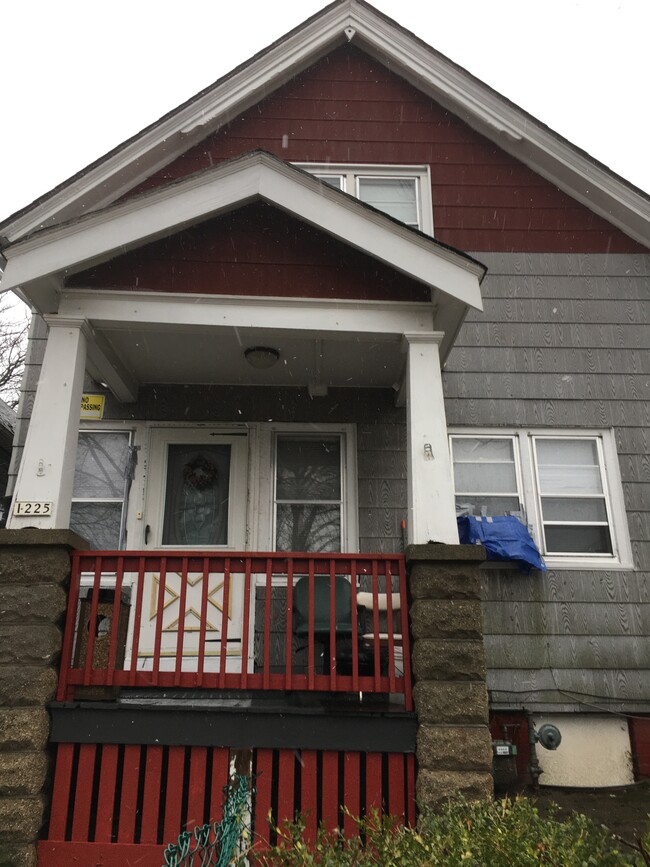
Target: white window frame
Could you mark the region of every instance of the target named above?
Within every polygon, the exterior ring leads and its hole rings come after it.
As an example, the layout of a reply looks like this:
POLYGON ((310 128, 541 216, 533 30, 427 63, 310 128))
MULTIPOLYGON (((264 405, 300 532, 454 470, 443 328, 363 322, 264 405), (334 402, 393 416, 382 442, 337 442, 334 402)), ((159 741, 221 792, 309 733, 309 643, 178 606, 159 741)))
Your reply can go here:
POLYGON ((359 199, 359 180, 380 178, 416 180, 416 204, 418 216, 418 230, 433 236, 434 232, 430 169, 428 165, 391 165, 324 163, 295 163, 298 167, 314 175, 342 178, 341 189, 359 199))
MULTIPOLYGON (((123 549, 127 532, 127 521, 129 508, 130 491, 127 492, 127 487, 125 478, 125 489, 122 497, 85 497, 71 496, 71 506, 80 503, 93 503, 110 504, 121 503, 122 507, 120 518, 120 528, 117 549, 123 549)), ((81 426, 77 435, 90 435, 97 436, 115 434, 127 436, 129 449, 134 446, 134 432, 132 428, 122 427, 114 425, 108 426, 81 426)))
POLYGON ((453 462, 451 439, 459 436, 496 439, 501 438, 512 439, 520 489, 520 497, 530 531, 549 569, 633 569, 634 564, 623 494, 614 429, 555 429, 533 428, 528 429, 458 428, 449 428, 450 455, 453 462), (555 439, 596 440, 613 551, 613 554, 546 554, 542 522, 541 504, 534 443, 536 439, 555 439))
POLYGON ((278 433, 317 438, 337 435, 341 437, 341 480, 342 490, 341 553, 356 553, 359 549, 356 437, 356 424, 315 424, 273 423, 260 424, 250 481, 251 487, 259 496, 251 504, 257 519, 254 523, 253 546, 256 551, 275 551, 275 517, 276 441, 278 433))

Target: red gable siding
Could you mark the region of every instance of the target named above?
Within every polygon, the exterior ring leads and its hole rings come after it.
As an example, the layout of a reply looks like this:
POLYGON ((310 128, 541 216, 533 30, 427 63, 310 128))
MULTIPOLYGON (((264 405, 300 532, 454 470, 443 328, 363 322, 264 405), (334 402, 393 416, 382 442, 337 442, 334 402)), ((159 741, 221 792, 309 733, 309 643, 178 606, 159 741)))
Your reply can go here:
POLYGON ((248 206, 165 239, 150 244, 69 278, 66 285, 190 293, 270 296, 421 301, 431 300, 429 290, 421 284, 332 238, 269 206, 259 204, 248 206))
POLYGON ((376 61, 351 46, 338 49, 166 167, 139 188, 146 189, 189 174, 255 148, 265 148, 286 161, 407 164, 429 164, 431 168, 435 237, 462 250, 473 251, 620 252, 645 251, 641 246, 521 164, 376 61))

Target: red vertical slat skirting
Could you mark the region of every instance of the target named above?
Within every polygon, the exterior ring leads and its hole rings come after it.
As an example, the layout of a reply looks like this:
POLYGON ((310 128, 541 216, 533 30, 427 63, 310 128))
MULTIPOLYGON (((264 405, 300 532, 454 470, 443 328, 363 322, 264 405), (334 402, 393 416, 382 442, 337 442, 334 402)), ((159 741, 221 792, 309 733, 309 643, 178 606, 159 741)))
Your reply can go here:
POLYGON ((74 749, 74 744, 58 744, 56 755, 56 763, 52 795, 52 802, 48 836, 50 840, 64 841, 67 823, 74 749))
POLYGON ((116 779, 117 777, 118 745, 105 744, 102 749, 101 764, 96 817, 95 842, 110 842, 112 837, 116 779))
POLYGON ((168 753, 168 759, 167 780, 165 796, 165 808, 163 832, 164 842, 167 843, 176 841, 181 830, 181 814, 183 794, 184 779, 185 747, 171 746, 168 753))
POLYGON ((326 750, 322 754, 322 821, 327 830, 330 830, 338 827, 338 752, 326 750))
POLYGON ((407 774, 406 809, 407 813, 406 818, 406 823, 412 827, 415 827, 416 819, 415 781, 415 755, 411 753, 405 755, 407 774))
POLYGON ((366 753, 366 813, 374 809, 381 815, 382 813, 382 755, 379 753, 366 753))
POLYGON ((71 839, 74 841, 87 842, 88 840, 91 810, 91 800, 93 787, 95 759, 97 747, 92 744, 82 744, 79 751, 79 758, 75 791, 71 839))
POLYGON ((224 787, 228 784, 230 757, 228 748, 214 748, 212 751, 212 776, 210 784, 210 798, 209 821, 213 822, 220 821, 223 815, 224 787))
POLYGON ((119 810, 118 843, 134 843, 137 802, 138 785, 140 769, 141 747, 137 745, 126 745, 124 750, 122 784, 119 810))
POLYGON ((256 750, 257 761, 255 785, 256 789, 254 817, 255 837, 260 842, 256 845, 261 849, 268 847, 270 830, 268 815, 271 808, 273 753, 271 749, 260 749, 256 750))
POLYGON ((148 746, 146 752, 145 780, 142 813, 141 843, 157 843, 157 835, 161 789, 162 759, 162 746, 148 746))
POLYGON ((388 813, 402 819, 406 814, 406 810, 404 784, 404 755, 392 753, 388 755, 388 813))
POLYGON ((318 826, 317 805, 317 755, 315 750, 303 750, 301 754, 302 767, 301 778, 301 802, 300 810, 305 822, 304 836, 306 841, 315 840, 318 826))
POLYGON ((193 828, 205 824, 204 813, 206 778, 206 769, 207 749, 203 747, 193 746, 190 753, 190 768, 188 788, 187 816, 184 828, 192 833, 193 828))
MULTIPOLYGON (((357 752, 345 753, 344 760, 344 805, 350 812, 352 816, 358 817, 360 814, 360 754, 357 752)), ((356 824, 351 820, 349 816, 344 815, 344 832, 345 836, 353 836, 356 832, 356 824)))
POLYGON ((292 821, 294 817, 294 787, 295 755, 293 750, 283 749, 279 751, 278 796, 278 812, 277 819, 280 826, 286 821, 292 821))

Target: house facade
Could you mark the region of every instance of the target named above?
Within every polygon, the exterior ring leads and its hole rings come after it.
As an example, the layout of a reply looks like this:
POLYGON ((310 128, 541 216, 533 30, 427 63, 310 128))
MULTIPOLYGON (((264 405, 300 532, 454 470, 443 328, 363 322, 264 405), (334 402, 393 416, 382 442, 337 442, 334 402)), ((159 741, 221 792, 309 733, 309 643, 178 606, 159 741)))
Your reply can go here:
MULTIPOLYGON (((1 288, 19 290, 38 312, 14 448, 10 544, 72 529, 92 550, 74 556, 69 613, 51 739, 58 744, 51 817, 41 863, 64 864, 66 842, 130 846, 156 846, 190 818, 209 814, 206 780, 233 757, 227 748, 259 747, 252 764, 277 816, 307 804, 312 768, 320 819, 344 800, 363 810, 376 801, 409 820, 414 789, 416 732, 451 683, 456 703, 487 688, 493 738, 519 745, 519 774, 527 774, 529 726, 552 722, 562 733, 561 749, 540 756, 545 781, 558 785, 621 785, 650 771, 650 477, 648 469, 649 392, 650 200, 643 194, 362 1, 339 0, 222 80, 0 226, 6 263, 1 288), (480 570, 482 634, 472 591, 455 588, 468 548, 458 545, 457 515, 515 516, 529 528, 548 569, 524 574, 511 563, 491 562, 480 570), (372 658, 367 672, 355 638, 347 671, 331 613, 338 605, 338 577, 352 585, 352 609, 369 593, 372 658), (342 738, 316 727, 309 743, 267 733, 287 711, 287 695, 304 688, 320 696, 311 711, 342 738), (405 547, 414 571, 428 549, 443 590, 427 597, 421 578, 406 590, 405 547), (323 707, 324 694, 365 699, 357 740, 347 741, 350 707, 323 707), (147 794, 173 785, 186 791, 182 816, 171 802, 149 819, 147 794), (296 585, 303 577, 309 584, 303 668, 291 662, 301 643, 296 585), (236 699, 259 689, 271 696, 255 724, 245 721, 236 699), (318 579, 325 579, 329 617, 318 648, 318 579), (132 786, 138 792, 125 819, 111 797, 132 786), (416 685, 416 719, 410 695, 409 604, 416 685), (264 728, 268 742, 238 741, 232 731, 246 725, 250 739, 264 728), (213 734, 217 709, 231 739, 213 734), (190 703, 194 712, 191 737, 182 734, 190 703), (71 783, 94 792, 85 807, 71 783), (299 772, 290 747, 305 749, 299 772), (444 666, 432 659, 445 641, 444 666), (277 780, 293 780, 290 799, 277 780)), ((464 770, 479 789, 485 774, 485 739, 473 742, 464 770)), ((444 737, 424 745, 439 763, 419 795, 449 773, 444 737)), ((474 738, 482 720, 445 707, 445 733, 459 723, 474 738)))

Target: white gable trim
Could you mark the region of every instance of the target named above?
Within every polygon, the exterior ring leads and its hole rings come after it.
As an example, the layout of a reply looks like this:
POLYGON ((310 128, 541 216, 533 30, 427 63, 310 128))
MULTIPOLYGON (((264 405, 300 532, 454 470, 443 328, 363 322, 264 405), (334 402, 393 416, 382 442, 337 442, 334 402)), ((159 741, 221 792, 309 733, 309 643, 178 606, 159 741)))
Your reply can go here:
POLYGON ((117 205, 60 227, 41 232, 7 249, 7 265, 2 281, 3 290, 19 287, 29 296, 29 283, 58 273, 79 270, 208 218, 255 200, 266 201, 428 286, 466 305, 481 309, 480 282, 486 269, 476 261, 408 228, 264 152, 254 152, 178 183, 117 205))
POLYGON ((350 39, 413 83, 503 149, 640 242, 650 245, 650 202, 647 197, 478 80, 359 0, 342 0, 300 26, 257 57, 145 131, 47 199, 1 227, 3 233, 11 242, 37 229, 101 207, 115 200, 153 172, 165 165, 332 49, 350 39))

